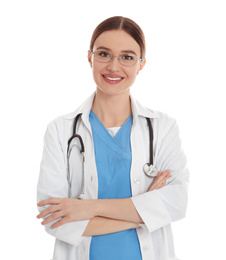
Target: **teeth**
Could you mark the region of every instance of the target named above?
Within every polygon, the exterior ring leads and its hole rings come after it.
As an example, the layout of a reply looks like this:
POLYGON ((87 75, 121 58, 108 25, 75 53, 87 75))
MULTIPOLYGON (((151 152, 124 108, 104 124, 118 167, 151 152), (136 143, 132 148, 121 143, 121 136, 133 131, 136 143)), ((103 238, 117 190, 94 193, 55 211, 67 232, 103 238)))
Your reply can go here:
POLYGON ((105 77, 108 79, 113 81, 116 80, 121 80, 123 78, 115 78, 105 77))

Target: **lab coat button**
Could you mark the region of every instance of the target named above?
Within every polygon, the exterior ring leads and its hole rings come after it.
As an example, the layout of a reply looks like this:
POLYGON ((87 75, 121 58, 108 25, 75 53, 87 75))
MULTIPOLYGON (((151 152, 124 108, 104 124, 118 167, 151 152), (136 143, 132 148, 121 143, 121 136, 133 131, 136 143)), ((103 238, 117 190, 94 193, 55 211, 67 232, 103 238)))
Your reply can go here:
POLYGON ((139 184, 140 183, 140 179, 136 179, 135 177, 134 182, 135 184, 139 184))
POLYGON ((147 251, 148 250, 148 246, 143 246, 143 251, 147 251))

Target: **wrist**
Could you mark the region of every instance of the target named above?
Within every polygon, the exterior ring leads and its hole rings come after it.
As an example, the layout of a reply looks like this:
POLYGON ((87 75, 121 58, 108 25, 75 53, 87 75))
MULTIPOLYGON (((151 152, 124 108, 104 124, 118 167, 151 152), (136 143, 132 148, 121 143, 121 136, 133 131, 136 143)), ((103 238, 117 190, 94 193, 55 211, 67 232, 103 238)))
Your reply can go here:
POLYGON ((101 216, 101 201, 103 200, 99 199, 94 199, 96 200, 92 200, 92 209, 94 216, 94 217, 101 216))

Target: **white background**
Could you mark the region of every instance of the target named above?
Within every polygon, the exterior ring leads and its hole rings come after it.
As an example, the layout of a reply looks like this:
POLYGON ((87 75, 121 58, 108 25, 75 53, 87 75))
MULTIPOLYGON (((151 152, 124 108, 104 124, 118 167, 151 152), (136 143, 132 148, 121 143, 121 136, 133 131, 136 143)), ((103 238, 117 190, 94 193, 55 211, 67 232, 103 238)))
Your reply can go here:
POLYGON ((92 1, 22 0, 18 1, 2 0, 0 4, 0 38, 1 133, 0 137, 1 159, 1 180, 0 184, 1 214, 1 235, 2 239, 1 254, 4 259, 24 259, 43 260, 52 258, 54 238, 47 234, 36 218, 37 213, 36 202, 36 188, 42 151, 43 139, 47 124, 58 116, 75 110, 81 102, 95 90, 90 67, 87 61, 87 52, 91 35, 96 26, 103 20, 113 15, 123 15, 136 21, 145 32, 147 44, 147 63, 144 69, 139 75, 135 84, 132 88, 132 92, 140 102, 152 109, 163 111, 176 118, 178 122, 191 176, 189 194, 189 204, 186 218, 173 224, 176 251, 179 259, 183 260, 218 259, 226 259, 225 244, 225 199, 226 195, 225 188, 226 175, 225 170, 225 137, 226 127, 225 123, 226 51, 226 14, 225 1, 193 0, 185 1, 181 0, 135 1, 128 0, 100 1, 92 1))

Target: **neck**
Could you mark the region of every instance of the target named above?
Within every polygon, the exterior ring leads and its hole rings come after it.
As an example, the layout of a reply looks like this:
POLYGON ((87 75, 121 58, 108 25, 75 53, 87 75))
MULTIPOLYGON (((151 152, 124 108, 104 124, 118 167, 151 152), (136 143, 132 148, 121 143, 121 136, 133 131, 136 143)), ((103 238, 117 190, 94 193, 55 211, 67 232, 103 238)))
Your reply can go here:
POLYGON ((132 113, 131 104, 129 93, 129 91, 118 95, 114 95, 114 96, 104 94, 103 92, 97 89, 94 101, 92 106, 92 110, 106 128, 113 127, 119 127, 123 125, 123 124, 128 118, 131 114, 132 113))

